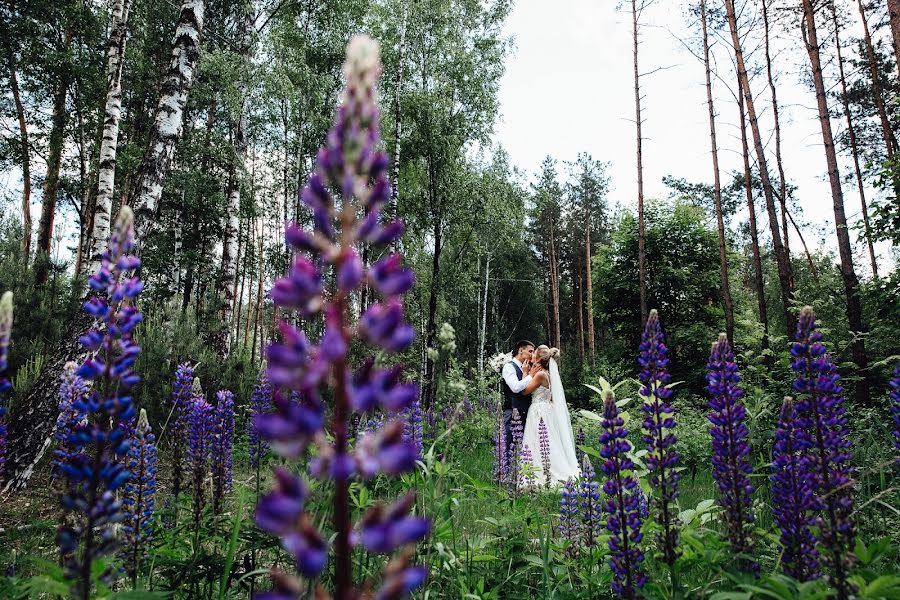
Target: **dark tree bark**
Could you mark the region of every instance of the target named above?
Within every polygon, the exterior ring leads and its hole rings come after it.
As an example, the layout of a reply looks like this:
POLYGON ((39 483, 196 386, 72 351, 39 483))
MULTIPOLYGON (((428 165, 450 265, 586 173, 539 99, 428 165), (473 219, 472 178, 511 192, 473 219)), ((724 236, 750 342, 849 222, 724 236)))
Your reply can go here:
POLYGON ((892 43, 895 55, 895 59, 898 70, 898 74, 900 74, 900 0, 887 0, 887 4, 889 13, 889 18, 892 35, 892 43))
POLYGON ((759 168, 760 177, 762 181, 777 268, 787 335, 790 340, 794 338, 796 326, 796 319, 791 311, 793 296, 792 282, 793 278, 791 265, 786 255, 775 207, 775 195, 769 175, 762 137, 758 121, 738 32, 734 0, 725 0, 726 9, 736 61, 741 94, 743 95, 759 168))
MULTIPOLYGON (((587 314, 587 329, 588 351, 589 360, 593 363, 595 356, 595 338, 592 285, 592 264, 591 239, 590 235, 591 229, 590 209, 586 210, 585 229, 585 288, 585 306, 587 314)), ((579 321, 581 317, 581 309, 579 309, 579 321)), ((582 296, 579 289, 579 297, 582 296)))
POLYGON ((15 54, 12 48, 8 46, 9 38, 5 36, 3 41, 7 54, 10 86, 14 101, 19 128, 21 163, 23 182, 22 208, 23 218, 22 222, 23 234, 21 245, 22 260, 25 265, 29 264, 32 233, 31 202, 31 188, 30 153, 29 138, 24 108, 21 99, 17 76, 17 67, 15 54))
MULTIPOLYGON (((856 401, 862 406, 871 406, 868 382, 868 364, 863 335, 866 331, 862 318, 862 311, 859 293, 859 283, 854 267, 849 231, 845 214, 842 190, 828 108, 814 13, 811 0, 803 0, 805 31, 804 39, 809 56, 816 96, 817 105, 833 202, 841 272, 847 303, 847 316, 851 332, 853 332, 852 355, 861 375, 860 379, 856 384, 856 401)), ((834 578, 843 582, 845 577, 834 578)))
POLYGON ((714 107, 712 91, 710 59, 706 5, 705 0, 701 0, 700 4, 704 54, 705 80, 706 86, 710 133, 710 138, 714 180, 714 199, 718 233, 720 268, 720 283, 722 290, 726 321, 726 333, 729 343, 733 344, 734 336, 734 323, 733 304, 730 289, 724 221, 722 206, 720 173, 714 107))

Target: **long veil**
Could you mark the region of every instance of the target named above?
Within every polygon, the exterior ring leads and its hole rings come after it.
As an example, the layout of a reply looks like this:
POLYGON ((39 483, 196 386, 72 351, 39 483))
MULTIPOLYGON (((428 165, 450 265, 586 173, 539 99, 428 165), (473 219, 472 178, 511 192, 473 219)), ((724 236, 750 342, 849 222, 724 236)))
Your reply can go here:
POLYGON ((553 409, 558 425, 563 447, 567 461, 576 473, 580 468, 575 451, 574 440, 570 414, 567 404, 565 394, 556 360, 551 358, 549 364, 549 375, 553 409))

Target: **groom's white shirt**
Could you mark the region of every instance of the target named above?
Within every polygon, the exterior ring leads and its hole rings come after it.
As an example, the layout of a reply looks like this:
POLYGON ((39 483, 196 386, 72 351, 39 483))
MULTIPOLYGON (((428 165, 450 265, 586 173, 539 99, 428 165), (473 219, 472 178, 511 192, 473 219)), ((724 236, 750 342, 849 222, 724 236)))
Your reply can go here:
POLYGON ((502 377, 513 393, 520 393, 525 389, 532 378, 530 375, 527 375, 520 380, 517 375, 512 363, 515 363, 521 370, 523 367, 522 363, 517 358, 513 358, 511 363, 505 364, 502 371, 502 377))

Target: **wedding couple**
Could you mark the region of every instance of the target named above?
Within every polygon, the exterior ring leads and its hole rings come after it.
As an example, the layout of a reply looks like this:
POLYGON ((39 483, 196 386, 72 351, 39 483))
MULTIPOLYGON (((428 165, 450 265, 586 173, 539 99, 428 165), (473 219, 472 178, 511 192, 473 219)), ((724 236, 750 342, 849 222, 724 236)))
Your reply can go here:
MULTIPOLYGON (((560 350, 543 345, 537 347, 531 342, 523 340, 516 344, 512 360, 504 365, 502 372, 503 407, 507 451, 512 450, 512 434, 511 425, 513 409, 518 411, 524 423, 522 447, 529 447, 533 464, 533 472, 537 481, 544 481, 539 430, 541 419, 545 423, 549 445, 550 481, 554 484, 564 483, 570 478, 576 478, 581 474, 576 455, 571 421, 557 362, 560 350)), ((520 457, 510 456, 510 462, 520 457)))

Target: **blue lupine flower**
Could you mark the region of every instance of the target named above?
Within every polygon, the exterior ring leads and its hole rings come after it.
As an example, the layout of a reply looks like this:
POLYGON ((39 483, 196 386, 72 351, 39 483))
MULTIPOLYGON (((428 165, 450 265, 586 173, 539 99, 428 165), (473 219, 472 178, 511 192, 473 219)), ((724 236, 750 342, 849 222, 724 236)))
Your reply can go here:
POLYGON ((222 390, 217 393, 217 403, 215 409, 212 446, 211 453, 211 464, 213 479, 213 512, 219 514, 222 509, 225 495, 231 492, 233 484, 233 455, 234 409, 233 392, 226 390, 222 390))
POLYGON ((579 481, 579 489, 582 525, 581 529, 586 547, 593 546, 603 526, 601 515, 599 484, 596 480, 595 470, 588 456, 585 456, 582 461, 581 477, 579 481))
POLYGON ((128 513, 124 523, 126 568, 134 582, 139 574, 141 564, 153 535, 153 519, 155 504, 154 498, 156 490, 157 454, 154 436, 147 419, 146 411, 141 409, 128 453, 128 468, 133 477, 124 487, 123 509, 128 513))
POLYGON ((258 417, 270 413, 272 409, 272 387, 264 371, 259 374, 259 381, 254 385, 251 397, 251 417, 248 421, 247 427, 249 442, 249 455, 251 468, 256 469, 267 456, 269 451, 269 445, 262 437, 255 423, 258 417))
POLYGON ((192 402, 187 435, 187 458, 190 466, 192 478, 192 492, 193 522, 195 531, 199 530, 203 510, 205 503, 204 483, 209 473, 211 457, 214 443, 215 415, 215 409, 203 399, 195 397, 192 402))
POLYGON ((64 365, 61 385, 59 391, 59 401, 58 406, 59 412, 53 437, 58 442, 53 454, 51 477, 55 480, 63 477, 63 466, 74 456, 82 452, 83 448, 79 446, 74 446, 69 442, 76 427, 85 425, 85 415, 74 408, 76 404, 83 404, 90 389, 86 382, 75 374, 77 366, 74 362, 69 362, 64 365))
POLYGON ((567 551, 570 556, 574 556, 577 552, 581 539, 581 528, 580 524, 581 510, 575 483, 573 479, 569 477, 561 491, 560 508, 560 523, 559 528, 563 539, 568 540, 569 544, 567 551))
POLYGON ((900 362, 893 371, 893 377, 889 383, 890 390, 889 395, 891 399, 891 410, 894 427, 895 447, 898 452, 896 460, 900 465, 900 362))
POLYGON ((184 473, 184 462, 186 439, 194 393, 193 387, 194 369, 190 363, 186 362, 177 366, 172 389, 172 409, 171 418, 172 426, 169 438, 172 452, 173 486, 173 496, 177 499, 182 489, 184 473))
POLYGON ((538 428, 539 446, 544 483, 546 488, 550 487, 552 483, 552 476, 550 466, 550 453, 548 429, 542 416, 539 421, 538 428))

